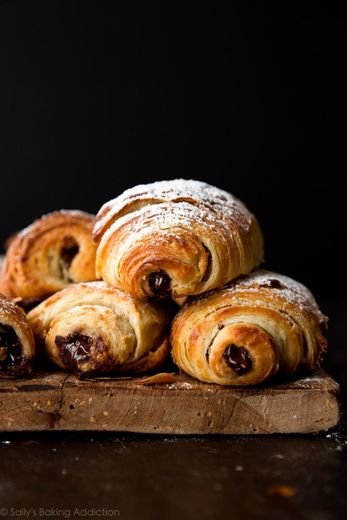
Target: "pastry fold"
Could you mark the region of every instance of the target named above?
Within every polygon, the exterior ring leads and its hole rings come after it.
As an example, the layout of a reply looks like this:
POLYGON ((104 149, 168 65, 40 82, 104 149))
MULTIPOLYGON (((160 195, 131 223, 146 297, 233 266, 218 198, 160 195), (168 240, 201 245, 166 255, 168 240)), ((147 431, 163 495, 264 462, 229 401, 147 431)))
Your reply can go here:
POLYGON ((311 369, 318 366, 327 346, 322 330, 326 324, 327 319, 320 311, 312 294, 305 286, 285 276, 265 270, 259 270, 228 285, 220 290, 216 290, 187 302, 177 315, 173 323, 171 337, 173 359, 179 367, 192 376, 204 382, 211 382, 223 385, 254 385, 262 382, 277 372, 293 374, 301 364, 311 369))
POLYGON ((16 306, 11 300, 0 294, 0 376, 9 376, 20 377, 30 373, 35 353, 35 346, 33 333, 23 310, 16 306))
POLYGON ((40 343, 44 342, 47 355, 56 364, 64 369, 82 374, 95 374, 123 372, 144 372, 158 366, 167 358, 169 351, 169 325, 171 321, 171 312, 155 303, 139 301, 125 293, 100 282, 81 283, 71 286, 53 295, 29 312, 28 317, 37 339, 40 343))
POLYGON ((97 276, 113 286, 122 289, 138 298, 174 299, 178 301, 188 296, 200 294, 214 288, 220 287, 241 274, 246 274, 261 262, 263 255, 263 240, 260 228, 254 216, 240 201, 228 193, 202 182, 178 179, 133 187, 103 206, 96 217, 94 236, 99 243, 97 251, 96 264, 97 276))
POLYGON ((27 300, 36 299, 43 299, 49 295, 73 283, 85 281, 95 280, 95 259, 96 247, 92 235, 94 216, 83 212, 77 211, 62 210, 45 215, 12 238, 4 259, 0 275, 0 291, 10 297, 24 300, 23 306, 27 300))

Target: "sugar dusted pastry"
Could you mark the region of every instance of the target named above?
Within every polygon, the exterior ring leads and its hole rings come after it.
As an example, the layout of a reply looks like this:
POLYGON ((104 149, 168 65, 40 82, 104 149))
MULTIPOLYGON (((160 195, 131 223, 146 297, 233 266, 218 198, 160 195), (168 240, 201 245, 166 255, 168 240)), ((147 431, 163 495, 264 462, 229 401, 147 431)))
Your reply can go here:
POLYGON ((94 219, 92 215, 78 211, 61 210, 44 216, 13 237, 10 243, 3 262, 0 275, 0 291, 10 297, 22 300, 35 300, 39 301, 51 294, 73 283, 85 281, 95 280, 95 257, 96 247, 92 237, 92 231, 94 219))
POLYGON ((129 295, 100 281, 74 285, 59 292, 47 299, 31 311, 28 316, 38 342, 44 342, 47 354, 51 360, 63 369, 83 374, 129 372, 133 373, 144 372, 160 365, 167 358, 169 351, 168 333, 171 320, 171 312, 155 303, 136 300, 129 295))
POLYGON ((262 382, 278 372, 293 374, 301 364, 311 369, 319 365, 327 344, 321 330, 326 324, 326 318, 320 311, 310 291, 301 284, 285 276, 265 270, 259 270, 224 287, 187 302, 177 315, 173 323, 171 336, 173 357, 178 366, 187 373, 204 382, 211 382, 223 385, 254 385, 262 382))
POLYGON ((30 373, 33 359, 35 354, 35 347, 33 334, 24 312, 10 300, 4 296, 0 294, 0 377, 5 376, 12 376, 19 377, 30 373))
POLYGON ((94 236, 99 243, 96 261, 97 276, 103 279, 112 286, 120 288, 138 298, 174 299, 179 300, 190 295, 196 295, 221 286, 238 276, 249 272, 260 263, 263 257, 263 242, 261 230, 254 216, 240 201, 228 193, 202 182, 190 180, 174 180, 133 187, 103 206, 96 217, 94 236))

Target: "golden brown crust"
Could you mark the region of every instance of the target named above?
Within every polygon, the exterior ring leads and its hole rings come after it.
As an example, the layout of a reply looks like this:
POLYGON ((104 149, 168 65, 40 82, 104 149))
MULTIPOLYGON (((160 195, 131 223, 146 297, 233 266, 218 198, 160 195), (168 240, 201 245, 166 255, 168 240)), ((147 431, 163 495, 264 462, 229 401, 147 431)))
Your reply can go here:
POLYGON ((269 271, 259 270, 235 281, 223 288, 192 299, 184 305, 174 320, 171 335, 174 360, 181 369, 204 382, 212 382, 224 385, 251 385, 260 383, 278 371, 292 373, 301 365, 313 368, 318 365, 326 349, 327 343, 320 329, 326 325, 326 319, 320 311, 310 291, 302 285, 287 277, 269 271))
POLYGON ((12 376, 19 377, 30 373, 35 352, 35 346, 33 334, 24 312, 5 296, 0 293, 0 376, 12 376))
POLYGON ((11 241, 2 266, 0 276, 0 290, 9 297, 20 297, 24 299, 36 297, 43 297, 53 293, 73 283, 85 281, 95 280, 95 257, 96 247, 92 237, 92 230, 95 219, 92 215, 78 211, 61 210, 44 216, 16 235, 11 241))
POLYGON ((240 201, 228 193, 205 183, 197 181, 173 180, 138 186, 129 190, 103 206, 97 215, 94 234, 99 243, 96 262, 97 275, 112 285, 128 292, 135 297, 144 299, 148 297, 180 299, 190 295, 195 295, 223 285, 241 274, 249 273, 263 259, 263 243, 262 234, 256 219, 240 201))
POLYGON ((63 369, 85 374, 128 372, 142 372, 160 365, 167 357, 169 352, 168 329, 171 319, 171 313, 157 304, 135 300, 129 295, 102 282, 91 282, 73 285, 55 294, 43 302, 29 313, 28 317, 38 341, 45 343, 47 353, 51 360, 63 369))

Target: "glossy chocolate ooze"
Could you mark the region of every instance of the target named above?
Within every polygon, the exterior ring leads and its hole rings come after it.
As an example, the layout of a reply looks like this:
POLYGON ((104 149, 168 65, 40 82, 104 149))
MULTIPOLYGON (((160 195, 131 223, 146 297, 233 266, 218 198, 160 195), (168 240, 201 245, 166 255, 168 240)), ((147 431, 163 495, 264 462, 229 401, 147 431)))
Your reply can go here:
POLYGON ((22 348, 16 333, 12 326, 0 324, 0 371, 10 375, 20 375, 24 369, 24 359, 22 353, 22 348))
POLYGON ((149 277, 149 287, 153 297, 161 299, 166 299, 170 297, 171 291, 171 278, 163 271, 161 270, 156 272, 151 273, 149 277))
POLYGON ((56 345, 61 349, 61 357, 65 365, 73 369, 77 369, 79 364, 88 361, 90 354, 90 350, 92 346, 93 342, 92 338, 89 336, 81 334, 76 332, 65 337, 63 336, 56 336, 55 341, 56 345))
POLYGON ((107 346, 101 337, 94 338, 79 332, 75 332, 65 337, 57 335, 55 338, 55 344, 59 347, 61 358, 65 366, 74 371, 80 371, 83 364, 90 363, 88 370, 83 369, 83 372, 87 373, 92 372, 108 372, 111 368, 109 360, 107 356, 107 346))
POLYGON ((252 367, 252 361, 246 349, 240 346, 235 345, 231 344, 224 350, 223 357, 228 366, 234 370, 238 376, 248 373, 252 367))

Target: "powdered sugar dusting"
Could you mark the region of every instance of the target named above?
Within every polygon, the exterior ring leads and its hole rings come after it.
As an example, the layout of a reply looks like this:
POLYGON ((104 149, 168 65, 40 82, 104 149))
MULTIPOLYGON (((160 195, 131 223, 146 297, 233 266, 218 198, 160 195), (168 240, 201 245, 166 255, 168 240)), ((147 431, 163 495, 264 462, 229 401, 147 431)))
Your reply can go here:
POLYGON ((184 389, 189 390, 194 389, 194 387, 191 383, 187 382, 181 382, 179 381, 168 385, 168 388, 171 389, 184 389))
POLYGON ((193 221, 199 218, 200 226, 208 231, 212 229, 217 233, 224 224, 223 220, 219 214, 193 206, 186 202, 182 202, 178 205, 174 205, 165 203, 148 207, 143 208, 133 213, 128 214, 123 217, 119 218, 105 234, 105 239, 115 231, 130 221, 131 223, 132 232, 137 234, 138 239, 149 231, 149 226, 154 227, 162 231, 162 236, 165 232, 168 237, 174 233, 175 228, 179 228, 192 229, 193 221), (133 218, 135 216, 142 218, 133 218))
POLYGON ((121 195, 113 200, 128 199, 134 198, 138 199, 151 197, 163 201, 169 202, 184 198, 185 199, 189 198, 203 202, 209 202, 222 203, 226 202, 233 203, 238 200, 232 195, 225 191, 201 181, 180 179, 165 181, 159 181, 152 183, 138 185, 127 190, 121 195))
POLYGON ((230 219, 237 220, 238 224, 248 230, 251 223, 252 215, 240 200, 229 193, 225 191, 203 182, 194 180, 176 179, 168 181, 160 181, 149 184, 144 184, 133 187, 127 190, 117 197, 104 205, 98 214, 94 231, 96 235, 104 230, 103 228, 107 227, 116 219, 125 214, 149 205, 168 203, 172 204, 173 208, 172 216, 178 205, 184 203, 206 209, 206 214, 202 216, 207 218, 207 212, 220 213, 219 218, 230 219))
POLYGON ((278 291, 290 302, 296 303, 300 305, 304 308, 315 314, 321 323, 326 323, 327 319, 321 312, 311 291, 304 285, 284 275, 266 270, 257 270, 245 277, 238 280, 236 286, 236 282, 231 283, 231 287, 235 287, 238 291, 243 288, 249 290, 253 288, 257 291, 257 288, 268 288, 274 291, 278 291))
POLYGON ((253 291, 260 294, 260 303, 257 304, 253 302, 253 305, 262 305, 261 300, 261 289, 267 289, 275 292, 288 302, 299 306, 304 312, 308 312, 316 316, 317 320, 322 324, 327 324, 328 318, 321 312, 313 295, 307 287, 300 283, 284 275, 264 269, 258 269, 247 275, 244 275, 230 282, 222 288, 212 290, 203 294, 188 299, 184 306, 187 307, 194 301, 198 301, 202 302, 218 292, 223 297, 228 298, 235 293, 241 294, 245 291, 245 300, 247 300, 246 293, 253 291))

